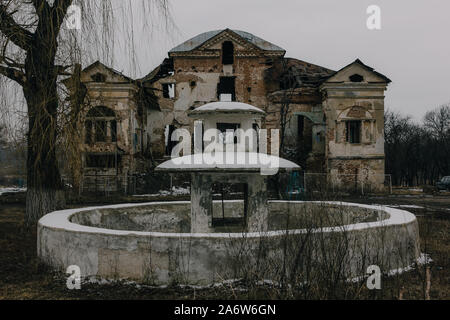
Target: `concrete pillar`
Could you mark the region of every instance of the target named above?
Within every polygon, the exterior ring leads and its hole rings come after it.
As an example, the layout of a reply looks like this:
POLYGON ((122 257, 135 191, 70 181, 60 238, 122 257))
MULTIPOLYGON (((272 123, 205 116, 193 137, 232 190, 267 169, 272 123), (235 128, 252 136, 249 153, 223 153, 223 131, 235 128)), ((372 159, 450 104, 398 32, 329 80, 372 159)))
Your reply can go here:
POLYGON ((268 229, 268 214, 267 181, 267 177, 259 174, 254 174, 248 177, 248 215, 247 220, 248 232, 266 232, 268 229))
POLYGON ((191 233, 208 233, 213 232, 212 223, 212 180, 209 175, 201 174, 192 174, 191 187, 191 233))

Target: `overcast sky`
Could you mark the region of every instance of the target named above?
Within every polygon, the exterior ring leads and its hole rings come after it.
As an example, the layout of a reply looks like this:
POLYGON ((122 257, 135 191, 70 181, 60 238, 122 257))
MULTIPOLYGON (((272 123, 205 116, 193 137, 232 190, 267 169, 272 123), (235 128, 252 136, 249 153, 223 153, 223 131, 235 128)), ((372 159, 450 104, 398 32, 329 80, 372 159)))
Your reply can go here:
POLYGON ((172 14, 177 30, 167 34, 162 28, 154 30, 151 37, 142 36, 142 40, 152 46, 149 54, 147 50, 141 52, 140 65, 142 75, 147 73, 162 61, 172 47, 202 32, 227 28, 243 30, 252 33, 285 49, 288 57, 292 57, 323 66, 337 71, 357 58, 387 76, 393 81, 389 86, 386 95, 386 107, 412 116, 419 121, 425 112, 450 101, 450 0, 444 0, 246 0, 169 0, 171 4, 172 14), (368 30, 366 26, 367 15, 366 8, 373 4, 381 7, 381 30, 368 30))

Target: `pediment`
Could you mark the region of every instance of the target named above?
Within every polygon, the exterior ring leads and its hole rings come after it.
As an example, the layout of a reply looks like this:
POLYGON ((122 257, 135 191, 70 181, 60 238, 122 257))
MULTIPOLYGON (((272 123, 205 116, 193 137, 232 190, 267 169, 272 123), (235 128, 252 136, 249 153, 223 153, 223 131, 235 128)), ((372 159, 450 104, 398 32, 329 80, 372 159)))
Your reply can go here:
POLYGON ((100 82, 119 83, 128 83, 132 81, 131 79, 117 71, 97 61, 84 69, 81 73, 81 82, 85 83, 92 82, 97 82, 102 83, 100 82))
POLYGON ((350 64, 338 71, 332 76, 325 81, 325 83, 366 83, 389 83, 392 81, 385 76, 377 72, 372 68, 364 64, 358 59, 354 62, 350 64))
POLYGON ((230 30, 226 30, 208 40, 197 48, 196 50, 200 51, 207 50, 222 50, 222 43, 226 41, 230 41, 233 43, 235 51, 248 51, 252 50, 259 51, 263 51, 256 46, 234 32, 230 30))

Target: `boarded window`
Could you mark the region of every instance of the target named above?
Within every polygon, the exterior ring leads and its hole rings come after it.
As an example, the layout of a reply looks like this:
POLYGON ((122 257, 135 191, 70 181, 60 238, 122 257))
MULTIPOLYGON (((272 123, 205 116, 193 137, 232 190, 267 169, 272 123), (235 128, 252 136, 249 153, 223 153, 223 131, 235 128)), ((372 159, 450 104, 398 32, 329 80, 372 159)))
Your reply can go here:
POLYGON ((222 45, 222 64, 226 65, 233 64, 234 62, 234 46, 232 42, 230 41, 224 41, 222 45))
POLYGON ((346 141, 350 143, 360 143, 361 139, 361 121, 347 121, 346 126, 346 141))
POLYGON ((217 91, 218 95, 217 96, 219 100, 221 95, 222 94, 231 94, 232 100, 232 101, 236 101, 235 88, 235 77, 221 77, 218 86, 217 91))

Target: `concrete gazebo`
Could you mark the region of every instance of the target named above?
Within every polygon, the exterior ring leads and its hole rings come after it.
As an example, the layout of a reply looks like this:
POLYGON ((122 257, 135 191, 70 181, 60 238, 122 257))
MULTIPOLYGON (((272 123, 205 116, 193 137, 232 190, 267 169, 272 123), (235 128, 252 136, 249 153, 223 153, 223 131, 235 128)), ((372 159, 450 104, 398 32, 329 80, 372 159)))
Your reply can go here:
MULTIPOLYGON (((266 231, 268 227, 267 180, 268 175, 274 174, 279 171, 292 170, 301 170, 297 164, 277 156, 257 152, 258 145, 255 140, 247 144, 241 143, 245 136, 241 136, 242 132, 252 129, 259 130, 261 120, 265 113, 260 109, 244 103, 232 102, 213 102, 198 108, 191 112, 190 116, 198 120, 195 125, 195 140, 203 136, 202 132, 211 129, 217 129, 217 134, 223 133, 222 139, 217 138, 213 141, 205 141, 205 151, 214 143, 229 145, 218 148, 214 152, 201 152, 197 149, 194 155, 189 155, 172 159, 163 163, 156 168, 157 171, 173 173, 191 173, 191 233, 212 233, 220 224, 220 219, 214 219, 213 210, 213 183, 243 185, 244 201, 243 216, 236 220, 249 232, 266 231), (231 130, 235 130, 234 139, 229 139, 229 134, 231 130)), ((196 140, 197 144, 202 142, 196 140)), ((222 203, 222 211, 224 207, 222 203)))

